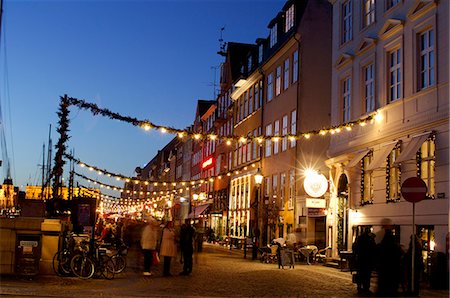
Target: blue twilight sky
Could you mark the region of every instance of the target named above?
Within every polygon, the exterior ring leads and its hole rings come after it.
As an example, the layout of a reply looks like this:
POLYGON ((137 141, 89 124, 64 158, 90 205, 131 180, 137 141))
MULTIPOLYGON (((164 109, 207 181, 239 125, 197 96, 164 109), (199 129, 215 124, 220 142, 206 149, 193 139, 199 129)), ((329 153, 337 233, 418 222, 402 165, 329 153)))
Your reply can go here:
MULTIPOLYGON (((14 185, 41 184, 42 144, 47 143, 49 127, 51 123, 53 144, 59 139, 56 132, 59 97, 65 94, 91 102, 123 115, 147 119, 157 124, 184 128, 193 122, 197 99, 214 99, 214 70, 224 59, 216 53, 219 49, 220 28, 226 26, 222 37, 226 41, 254 43, 257 37, 268 37, 267 23, 282 9, 285 0, 173 0, 169 1, 145 0, 98 1, 78 0, 4 0, 2 32, 0 50, 0 85, 1 105, 7 146, 14 185)), ((68 145, 82 161, 115 173, 133 176, 135 167, 145 165, 173 137, 154 131, 146 132, 131 125, 99 116, 71 107, 70 140, 68 145)), ((113 180, 98 179, 107 184, 115 184, 113 180)), ((3 165, 0 180, 7 174, 3 165)), ((218 84, 220 74, 217 70, 216 79, 218 84)), ((82 184, 88 186, 87 182, 77 179, 82 184)), ((67 169, 63 176, 68 179, 67 169)))

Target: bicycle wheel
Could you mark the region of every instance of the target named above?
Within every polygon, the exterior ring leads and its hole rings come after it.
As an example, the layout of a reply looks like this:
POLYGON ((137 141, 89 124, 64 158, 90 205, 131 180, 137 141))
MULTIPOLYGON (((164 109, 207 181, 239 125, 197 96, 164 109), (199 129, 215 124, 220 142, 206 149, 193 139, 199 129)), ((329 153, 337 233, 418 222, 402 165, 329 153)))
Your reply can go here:
POLYGON ((56 275, 61 276, 66 276, 70 274, 71 273, 70 262, 71 258, 70 253, 68 250, 61 250, 63 251, 59 251, 54 255, 53 260, 53 269, 56 275))
POLYGON ((114 263, 111 258, 112 257, 104 256, 101 261, 101 265, 102 269, 101 272, 103 277, 109 280, 113 279, 115 274, 115 270, 114 263))
POLYGON ((71 268, 73 273, 78 277, 82 279, 88 279, 92 277, 94 273, 94 264, 92 260, 86 256, 85 256, 81 254, 76 254, 71 260, 71 268))
POLYGON ((123 272, 126 267, 126 259, 124 256, 116 254, 111 257, 112 262, 113 260, 114 266, 114 273, 119 273, 123 272))

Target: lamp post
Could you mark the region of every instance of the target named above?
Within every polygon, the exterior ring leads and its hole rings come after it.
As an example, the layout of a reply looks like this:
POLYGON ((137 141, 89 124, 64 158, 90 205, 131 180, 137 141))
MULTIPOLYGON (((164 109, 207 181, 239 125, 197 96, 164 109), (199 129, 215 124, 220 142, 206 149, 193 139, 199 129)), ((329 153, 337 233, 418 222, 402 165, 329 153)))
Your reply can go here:
POLYGON ((256 187, 257 187, 256 191, 255 208, 255 216, 256 226, 254 232, 254 237, 255 239, 253 243, 252 260, 255 260, 257 257, 257 249, 260 242, 259 237, 260 237, 259 220, 259 209, 260 191, 260 187, 262 183, 263 177, 263 176, 259 168, 257 172, 254 176, 255 182, 256 187))

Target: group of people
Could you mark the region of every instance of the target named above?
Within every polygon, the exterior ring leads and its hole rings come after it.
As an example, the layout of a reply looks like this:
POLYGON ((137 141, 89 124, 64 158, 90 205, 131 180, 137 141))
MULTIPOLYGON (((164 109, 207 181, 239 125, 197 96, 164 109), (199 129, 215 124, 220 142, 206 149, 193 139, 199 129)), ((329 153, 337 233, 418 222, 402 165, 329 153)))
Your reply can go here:
POLYGON ((370 294, 370 282, 372 271, 376 270, 378 275, 378 296, 391 297, 397 296, 399 285, 402 285, 402 290, 410 295, 418 295, 420 273, 422 269, 421 252, 420 244, 416 236, 415 251, 414 259, 415 261, 414 279, 411 278, 412 274, 411 270, 412 266, 412 243, 410 243, 408 251, 404 252, 392 233, 390 226, 384 226, 384 236, 380 243, 376 244, 375 239, 375 235, 367 228, 357 237, 352 247, 356 269, 355 282, 357 286, 358 293, 363 294, 370 294))
POLYGON ((181 252, 181 256, 183 260, 183 271, 178 274, 183 275, 189 275, 192 271, 192 258, 194 250, 193 242, 195 238, 195 230, 191 225, 188 219, 178 230, 175 230, 174 224, 171 220, 165 223, 160 237, 160 226, 157 220, 150 218, 142 231, 140 244, 144 255, 144 276, 152 276, 151 268, 154 263, 153 257, 157 257, 159 245, 159 256, 163 257, 163 276, 172 276, 171 269, 171 259, 177 256, 179 249, 181 252))

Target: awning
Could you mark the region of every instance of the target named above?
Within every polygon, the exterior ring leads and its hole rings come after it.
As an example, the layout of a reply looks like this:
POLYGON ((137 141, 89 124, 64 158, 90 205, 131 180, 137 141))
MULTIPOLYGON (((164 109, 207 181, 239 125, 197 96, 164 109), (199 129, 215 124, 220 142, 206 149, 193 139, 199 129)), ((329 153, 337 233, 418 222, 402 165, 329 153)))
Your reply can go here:
POLYGON ((366 155, 370 150, 371 149, 367 149, 362 151, 361 151, 356 154, 353 158, 346 166, 345 168, 348 169, 352 168, 366 155))
POLYGON ((418 151, 421 146, 429 136, 430 136, 431 132, 429 132, 413 137, 406 147, 401 153, 399 157, 396 159, 395 164, 401 163, 406 161, 415 160, 417 151, 418 151))
POLYGON ((371 163, 368 166, 366 170, 372 170, 380 168, 384 166, 383 162, 385 162, 387 157, 394 148, 396 146, 397 142, 393 142, 393 143, 388 144, 381 147, 379 151, 375 152, 374 151, 374 156, 371 163))
POLYGON ((205 212, 205 211, 209 206, 209 204, 205 204, 203 205, 198 206, 194 209, 195 210, 190 213, 189 214, 187 218, 188 218, 192 219, 197 218, 205 212))

